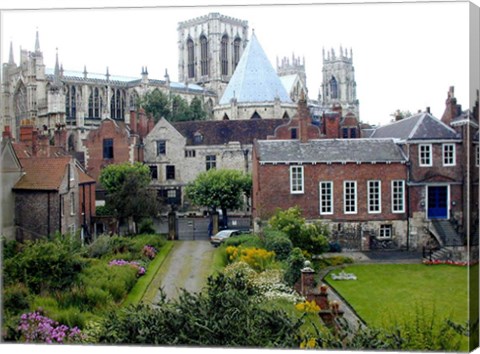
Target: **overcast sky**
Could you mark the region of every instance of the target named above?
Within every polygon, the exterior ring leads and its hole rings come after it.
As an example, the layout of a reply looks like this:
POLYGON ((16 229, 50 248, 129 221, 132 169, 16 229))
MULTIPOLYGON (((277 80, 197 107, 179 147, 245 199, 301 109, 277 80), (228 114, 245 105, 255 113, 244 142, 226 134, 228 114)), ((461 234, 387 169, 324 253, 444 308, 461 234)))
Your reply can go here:
MULTIPOLYGON (((67 2, 79 7, 116 6, 137 6, 129 8, 75 9, 58 8, 66 4, 58 1, 30 1, 30 8, 48 7, 49 9, 1 11, 1 63, 8 61, 9 46, 12 41, 15 63, 19 64, 20 48, 34 51, 35 33, 38 28, 45 66, 54 68, 56 47, 63 69, 82 71, 85 65, 88 72, 105 73, 107 65, 111 75, 139 77, 142 66, 147 66, 150 78, 162 79, 167 68, 172 80, 178 80, 177 22, 216 12, 248 21, 250 38, 253 28, 259 41, 274 67, 278 58, 296 56, 305 57, 309 98, 317 99, 322 79, 322 49, 339 51, 340 46, 353 51, 353 60, 361 120, 372 124, 387 123, 396 109, 414 112, 430 106, 433 114, 440 119, 449 87, 454 86, 458 101, 466 109, 469 105, 469 5, 465 2, 390 3, 293 5, 175 7, 157 6, 172 3, 163 1, 101 1, 67 2)), ((22 1, 8 1, 2 7, 21 7, 22 1)), ((206 0, 202 3, 220 3, 206 0)))

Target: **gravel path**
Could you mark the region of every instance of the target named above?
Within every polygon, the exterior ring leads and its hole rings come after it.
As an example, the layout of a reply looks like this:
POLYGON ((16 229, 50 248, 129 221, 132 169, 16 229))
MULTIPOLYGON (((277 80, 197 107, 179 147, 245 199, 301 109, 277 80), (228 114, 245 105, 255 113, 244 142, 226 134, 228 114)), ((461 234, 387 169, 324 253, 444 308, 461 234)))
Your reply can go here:
POLYGON ((205 284, 207 279, 215 248, 207 241, 176 241, 174 246, 167 258, 158 275, 161 279, 161 286, 168 299, 176 298, 180 292, 180 289, 184 289, 190 292, 200 292, 205 284))

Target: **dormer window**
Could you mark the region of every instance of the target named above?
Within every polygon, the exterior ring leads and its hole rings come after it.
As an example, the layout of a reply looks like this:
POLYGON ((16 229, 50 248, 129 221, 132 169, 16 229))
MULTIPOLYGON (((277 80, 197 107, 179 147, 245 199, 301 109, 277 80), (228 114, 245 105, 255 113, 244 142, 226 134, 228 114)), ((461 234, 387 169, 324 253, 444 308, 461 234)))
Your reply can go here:
POLYGON ((194 132, 193 140, 194 144, 199 144, 203 143, 203 136, 200 132, 196 132, 195 134, 194 132))

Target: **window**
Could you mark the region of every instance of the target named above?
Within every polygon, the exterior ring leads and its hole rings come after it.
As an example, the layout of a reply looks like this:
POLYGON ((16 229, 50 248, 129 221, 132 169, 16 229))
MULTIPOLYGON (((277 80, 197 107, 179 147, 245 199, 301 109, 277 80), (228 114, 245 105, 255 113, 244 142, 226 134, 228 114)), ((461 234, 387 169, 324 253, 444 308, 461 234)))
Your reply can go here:
POLYGON ((405 210, 404 195, 405 189, 403 180, 395 180, 391 182, 392 188, 392 212, 395 213, 403 213, 405 210))
POLYGON ((125 93, 122 91, 118 89, 112 89, 111 94, 110 108, 110 112, 111 118, 116 119, 124 119, 124 113, 126 104, 125 101, 125 93))
POLYGON ((380 225, 379 234, 378 238, 381 239, 391 239, 392 237, 392 225, 388 225, 384 224, 385 225, 380 225))
POLYGON ((194 78, 195 76, 195 60, 194 47, 194 43, 193 41, 190 37, 187 41, 187 64, 188 78, 194 78))
POLYGON ((328 181, 326 182, 320 182, 320 214, 325 215, 329 215, 333 214, 333 182, 328 181))
POLYGON ((367 195, 368 213, 380 213, 381 211, 381 181, 377 180, 372 180, 367 182, 368 192, 367 190, 367 195))
POLYGON ((206 158, 206 169, 207 171, 211 169, 215 169, 216 167, 216 155, 207 155, 206 158))
POLYGON ((446 166, 455 166, 456 162, 455 155, 455 144, 444 144, 442 145, 443 149, 443 165, 446 166))
POLYGON ((331 99, 335 99, 339 98, 338 95, 338 89, 337 80, 332 75, 332 79, 330 81, 330 85, 331 99))
POLYGON ((156 180, 157 178, 158 180, 158 169, 157 165, 150 165, 149 168, 150 168, 150 172, 151 178, 156 180))
POLYGON ((347 128, 342 128, 342 135, 344 139, 348 139, 349 135, 349 129, 347 128))
POLYGON ((432 166, 432 145, 430 144, 420 144, 419 147, 419 165, 422 166, 426 167, 428 166, 432 166))
POLYGON ((292 128, 291 131, 291 139, 296 139, 298 138, 297 129, 298 128, 292 128))
POLYGON ((356 190, 357 185, 356 181, 344 181, 344 213, 347 214, 356 214, 357 212, 357 199, 356 190))
POLYGON ((303 170, 304 172, 303 166, 291 166, 290 169, 290 190, 292 194, 299 194, 304 193, 304 185, 303 170))
POLYGON ((89 97, 89 117, 92 118, 101 118, 101 113, 103 108, 102 103, 101 93, 97 87, 96 87, 91 90, 89 97))
POLYGON ((240 50, 241 40, 240 38, 236 38, 234 41, 233 56, 233 63, 234 69, 236 68, 240 59, 240 50))
POLYGON ((160 155, 165 155, 166 153, 166 141, 164 140, 158 140, 157 143, 157 156, 160 155))
POLYGON ((209 75, 208 64, 208 44, 207 39, 205 36, 201 36, 200 39, 200 56, 201 70, 201 74, 202 76, 209 75))
POLYGON ((228 75, 228 42, 229 40, 227 35, 222 36, 221 45, 221 75, 228 75))
POLYGON ((196 156, 196 151, 194 150, 185 150, 185 157, 188 158, 192 158, 196 156))
POLYGON ((103 139, 103 158, 106 159, 113 159, 114 155, 113 143, 113 139, 103 139))
POLYGON ((350 138, 356 138, 356 128, 350 128, 350 138))
POLYGON ((166 168, 166 179, 169 180, 175 180, 175 166, 171 165, 167 165, 166 168))

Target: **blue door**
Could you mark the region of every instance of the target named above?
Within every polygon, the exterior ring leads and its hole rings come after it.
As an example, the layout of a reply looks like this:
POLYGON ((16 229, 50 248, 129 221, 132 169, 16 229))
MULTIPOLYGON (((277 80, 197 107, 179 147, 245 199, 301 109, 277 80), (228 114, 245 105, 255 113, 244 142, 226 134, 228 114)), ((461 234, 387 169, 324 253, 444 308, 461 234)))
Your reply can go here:
POLYGON ((448 186, 429 186, 428 189, 428 219, 448 219, 448 204, 447 206, 448 198, 448 186))

